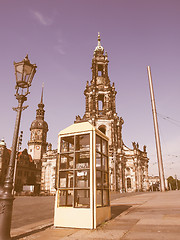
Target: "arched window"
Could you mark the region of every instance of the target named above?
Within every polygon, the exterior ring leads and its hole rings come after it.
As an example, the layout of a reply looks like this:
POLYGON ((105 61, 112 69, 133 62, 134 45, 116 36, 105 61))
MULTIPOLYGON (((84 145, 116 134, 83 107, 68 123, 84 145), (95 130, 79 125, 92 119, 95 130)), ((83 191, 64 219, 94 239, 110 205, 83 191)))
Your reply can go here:
POLYGON ((127 166, 126 171, 127 175, 130 175, 130 168, 128 167, 127 166))
POLYGON ((104 96, 105 95, 102 94, 98 95, 98 110, 101 111, 103 110, 104 106, 104 96))
POLYGON ((103 76, 103 65, 99 64, 98 67, 98 76, 103 76))
POLYGON ((131 188, 131 179, 129 178, 127 178, 127 188, 131 188))
POLYGON ((106 126, 102 125, 98 128, 102 133, 106 134, 106 126))
POLYGON ((101 110, 99 111, 103 110, 103 103, 100 99, 98 102, 98 110, 101 110))

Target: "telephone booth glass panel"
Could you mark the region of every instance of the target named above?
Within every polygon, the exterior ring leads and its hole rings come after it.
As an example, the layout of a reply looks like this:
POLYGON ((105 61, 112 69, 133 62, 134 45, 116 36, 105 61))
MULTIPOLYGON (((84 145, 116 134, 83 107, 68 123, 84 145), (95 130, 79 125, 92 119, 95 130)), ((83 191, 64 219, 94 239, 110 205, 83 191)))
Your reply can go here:
POLYGON ((90 134, 81 134, 77 135, 64 137, 61 137, 60 148, 60 156, 59 179, 59 183, 58 187, 60 191, 60 197, 59 206, 62 206, 78 208, 86 208, 90 207, 90 148, 90 134))
POLYGON ((108 206, 109 206, 110 203, 109 198, 109 181, 108 162, 108 142, 96 134, 96 184, 97 190, 96 194, 97 198, 97 207, 108 206))

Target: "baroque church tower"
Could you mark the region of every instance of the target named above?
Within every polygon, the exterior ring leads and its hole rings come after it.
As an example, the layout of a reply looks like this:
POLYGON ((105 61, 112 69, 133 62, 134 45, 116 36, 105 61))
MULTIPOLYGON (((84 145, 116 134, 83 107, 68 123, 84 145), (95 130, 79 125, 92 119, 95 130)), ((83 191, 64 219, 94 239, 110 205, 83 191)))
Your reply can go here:
POLYGON ((108 73, 108 56, 106 51, 104 54, 104 49, 101 45, 100 35, 98 32, 98 44, 94 51, 94 54, 92 60, 92 79, 90 83, 87 81, 86 87, 84 92, 85 98, 85 113, 83 118, 76 116, 76 122, 88 121, 105 134, 109 139, 109 162, 110 182, 110 186, 111 190, 116 191, 146 191, 148 188, 148 161, 146 149, 144 145, 144 151, 140 151, 138 143, 133 142, 133 149, 126 147, 122 139, 122 126, 124 122, 122 117, 118 117, 116 110, 116 95, 117 93, 115 89, 114 83, 111 84, 108 73))
POLYGON ((87 80, 86 88, 84 93, 86 100, 86 104, 85 113, 82 119, 78 115, 75 122, 85 121, 89 121, 97 128, 109 137, 109 160, 111 184, 111 190, 117 190, 120 186, 120 184, 123 189, 123 184, 122 177, 124 168, 122 167, 123 161, 121 151, 123 143, 122 140, 122 126, 124 122, 122 118, 117 116, 116 109, 116 92, 115 88, 114 83, 111 84, 108 74, 108 56, 106 51, 104 54, 104 49, 101 45, 100 35, 98 32, 98 44, 94 51, 94 55, 92 61, 92 79, 90 83, 87 80))
POLYGON ((28 152, 31 156, 33 160, 37 163, 41 163, 42 156, 46 151, 47 145, 46 138, 47 140, 48 125, 46 121, 44 119, 45 109, 44 111, 43 96, 43 87, 42 89, 41 100, 39 104, 38 103, 38 108, 36 111, 36 118, 32 123, 30 129, 31 133, 30 140, 28 143, 28 152))

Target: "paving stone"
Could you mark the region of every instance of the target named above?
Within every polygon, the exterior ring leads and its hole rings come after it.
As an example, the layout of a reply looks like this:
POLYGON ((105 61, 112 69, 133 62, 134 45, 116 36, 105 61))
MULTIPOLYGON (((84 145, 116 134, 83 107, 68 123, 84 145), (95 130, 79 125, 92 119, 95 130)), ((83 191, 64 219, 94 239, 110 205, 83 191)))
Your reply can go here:
POLYGON ((117 230, 97 230, 89 232, 79 231, 67 237, 61 239, 65 240, 69 239, 78 240, 82 239, 85 240, 92 240, 109 239, 121 239, 121 238, 126 232, 127 231, 117 230))
POLYGON ((176 226, 169 225, 163 226, 165 225, 134 225, 131 229, 132 231, 147 232, 157 232, 172 233, 172 234, 175 233, 180 233, 180 227, 176 225, 176 226))
POLYGON ((148 233, 148 234, 144 232, 136 232, 132 231, 123 236, 122 240, 180 240, 180 236, 179 233, 175 233, 173 234, 171 233, 157 232, 148 233))
POLYGON ((58 240, 64 237, 72 234, 76 232, 77 230, 78 232, 78 229, 74 229, 60 228, 58 229, 52 228, 45 231, 41 232, 39 232, 38 233, 22 238, 19 239, 23 240, 34 240, 32 239, 41 240, 58 240))
POLYGON ((147 224, 152 225, 154 225, 156 223, 158 225, 170 225, 174 226, 175 225, 179 225, 180 227, 180 218, 171 217, 167 218, 156 218, 158 217, 154 218, 153 217, 149 218, 146 218, 139 220, 137 224, 140 225, 144 225, 142 224, 149 225, 147 224))

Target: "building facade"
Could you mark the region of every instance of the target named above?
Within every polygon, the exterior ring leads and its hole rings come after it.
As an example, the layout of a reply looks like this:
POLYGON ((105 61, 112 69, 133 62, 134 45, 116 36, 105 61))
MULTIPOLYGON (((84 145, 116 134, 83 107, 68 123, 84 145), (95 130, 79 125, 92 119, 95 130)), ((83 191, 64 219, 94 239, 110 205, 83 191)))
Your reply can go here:
POLYGON ((37 178, 39 174, 38 171, 37 165, 36 164, 32 159, 31 155, 29 154, 28 153, 27 149, 22 150, 24 151, 18 153, 17 156, 17 161, 15 179, 15 185, 14 189, 17 194, 22 192, 23 191, 23 187, 28 185, 29 186, 33 186, 34 188, 34 192, 35 194, 39 192, 39 186, 37 182, 37 178))
MULTIPOLYGON (((148 177, 149 179, 149 185, 150 191, 160 191, 160 180, 159 176, 150 176, 148 177)), ((165 180, 165 184, 167 189, 168 189, 167 182, 166 178, 165 180)))
POLYGON ((126 163, 125 166, 125 190, 126 192, 145 191, 149 190, 148 171, 148 161, 146 147, 145 145, 142 152, 139 148, 139 144, 134 142, 132 144, 132 149, 129 148, 123 144, 123 151, 126 163))
POLYGON ((146 149, 145 145, 142 152, 137 144, 133 143, 133 149, 127 148, 123 142, 122 137, 122 127, 124 123, 123 118, 118 116, 116 109, 116 92, 114 83, 111 84, 108 73, 108 56, 106 51, 104 54, 104 49, 101 45, 100 35, 98 33, 98 44, 94 51, 94 54, 92 60, 92 78, 91 82, 87 81, 86 86, 84 93, 85 97, 85 113, 83 117, 77 116, 75 122, 88 121, 101 131, 108 136, 109 140, 109 155, 110 177, 111 190, 118 191, 145 191, 149 189, 148 182, 148 161, 146 149))
MULTIPOLYGON (((19 152, 16 154, 14 176, 14 189, 15 193, 19 194, 23 192, 23 187, 26 185, 30 185, 34 187, 34 193, 36 193, 38 189, 38 185, 36 182, 37 177, 39 173, 37 172, 39 171, 34 161, 32 160, 31 155, 28 154, 27 149, 22 150, 24 151, 19 152)), ((7 148, 4 140, 3 138, 0 142, 0 185, 3 186, 6 175, 11 153, 11 150, 7 148)))
POLYGON ((10 158, 11 151, 8 148, 7 150, 6 144, 3 138, 0 142, 0 186, 3 186, 7 172, 9 162, 10 158))
POLYGON ((56 191, 55 186, 55 180, 56 168, 57 154, 57 150, 53 150, 52 148, 52 144, 48 144, 47 151, 47 152, 43 154, 42 161, 41 181, 41 194, 54 195, 55 195, 56 191))

